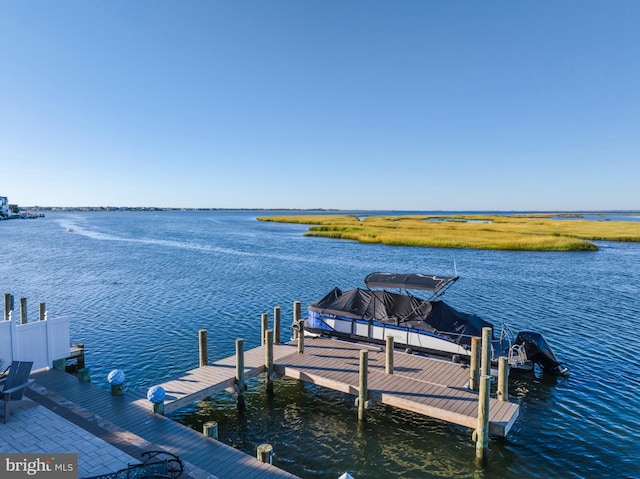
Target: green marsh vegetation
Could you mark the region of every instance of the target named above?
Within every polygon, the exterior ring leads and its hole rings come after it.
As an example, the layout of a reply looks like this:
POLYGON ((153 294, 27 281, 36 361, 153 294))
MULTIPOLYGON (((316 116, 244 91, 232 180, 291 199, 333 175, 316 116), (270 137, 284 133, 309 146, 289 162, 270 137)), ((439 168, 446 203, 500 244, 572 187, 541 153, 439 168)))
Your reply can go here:
MULTIPOLYGON (((598 247, 590 241, 598 240, 640 242, 640 222, 586 220, 582 219, 554 219, 551 214, 522 215, 428 215, 383 216, 330 215, 268 216, 257 218, 261 221, 306 224, 311 225, 306 235, 351 240, 363 243, 381 243, 386 245, 533 251, 595 251, 598 247)), ((570 216, 579 218, 579 214, 570 216)))

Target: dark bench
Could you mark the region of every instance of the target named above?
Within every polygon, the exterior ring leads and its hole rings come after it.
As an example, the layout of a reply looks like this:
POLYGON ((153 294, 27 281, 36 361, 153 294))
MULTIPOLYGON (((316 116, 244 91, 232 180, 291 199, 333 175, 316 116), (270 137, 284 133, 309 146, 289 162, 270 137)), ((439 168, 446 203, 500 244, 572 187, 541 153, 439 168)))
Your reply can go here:
POLYGON ((131 464, 126 468, 110 473, 84 478, 82 479, 178 479, 183 472, 184 468, 182 460, 179 457, 164 451, 147 451, 142 454, 143 462, 136 464, 131 464))

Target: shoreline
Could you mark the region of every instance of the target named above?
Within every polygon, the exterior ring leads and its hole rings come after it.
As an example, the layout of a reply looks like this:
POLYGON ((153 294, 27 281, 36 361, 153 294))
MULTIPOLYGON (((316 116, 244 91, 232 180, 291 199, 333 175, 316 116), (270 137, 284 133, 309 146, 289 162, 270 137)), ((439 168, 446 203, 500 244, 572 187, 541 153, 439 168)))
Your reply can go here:
POLYGON ((347 215, 265 216, 256 218, 260 221, 310 225, 304 236, 315 236, 394 246, 402 246, 520 251, 547 251, 551 252, 586 251, 595 251, 599 248, 592 241, 640 242, 640 222, 634 221, 589 220, 575 213, 561 215, 536 213, 532 214, 489 215, 485 214, 364 216, 347 215))
POLYGON ((129 211, 146 212, 158 212, 162 211, 183 212, 201 211, 222 212, 226 211, 235 212, 251 212, 255 211, 274 212, 296 212, 352 214, 362 213, 394 215, 392 214, 443 215, 518 215, 524 214, 531 215, 537 214, 544 215, 602 215, 613 214, 627 216, 640 216, 640 210, 630 209, 574 210, 447 210, 376 209, 343 209, 321 208, 262 208, 258 207, 242 208, 194 207, 170 207, 148 206, 26 206, 18 208, 22 212, 123 212, 129 211))

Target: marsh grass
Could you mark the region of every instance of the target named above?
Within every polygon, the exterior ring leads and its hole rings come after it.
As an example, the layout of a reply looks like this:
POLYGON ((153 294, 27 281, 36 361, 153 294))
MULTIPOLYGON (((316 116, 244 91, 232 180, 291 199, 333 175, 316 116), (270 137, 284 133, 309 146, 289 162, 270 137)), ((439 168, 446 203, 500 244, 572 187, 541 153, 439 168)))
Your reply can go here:
POLYGON ((363 243, 380 243, 389 245, 430 247, 536 251, 593 251, 598 247, 590 241, 599 240, 640 242, 640 223, 619 221, 597 221, 578 219, 553 219, 548 215, 527 216, 523 215, 504 216, 500 215, 388 216, 368 216, 363 218, 353 215, 306 215, 302 216, 273 216, 257 218, 264 221, 306 224, 311 225, 306 235, 351 240, 363 243))

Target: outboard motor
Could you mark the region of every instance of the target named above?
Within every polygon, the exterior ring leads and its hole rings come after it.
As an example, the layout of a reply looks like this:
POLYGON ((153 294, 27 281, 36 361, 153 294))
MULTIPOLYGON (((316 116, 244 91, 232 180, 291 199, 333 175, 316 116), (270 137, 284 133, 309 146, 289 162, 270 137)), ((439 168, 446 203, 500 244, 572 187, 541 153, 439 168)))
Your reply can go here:
POLYGON ((542 367, 544 372, 555 375, 565 374, 569 369, 565 367, 556 358, 547 342, 540 333, 534 332, 524 331, 518 333, 515 344, 524 345, 525 351, 528 359, 542 367))

